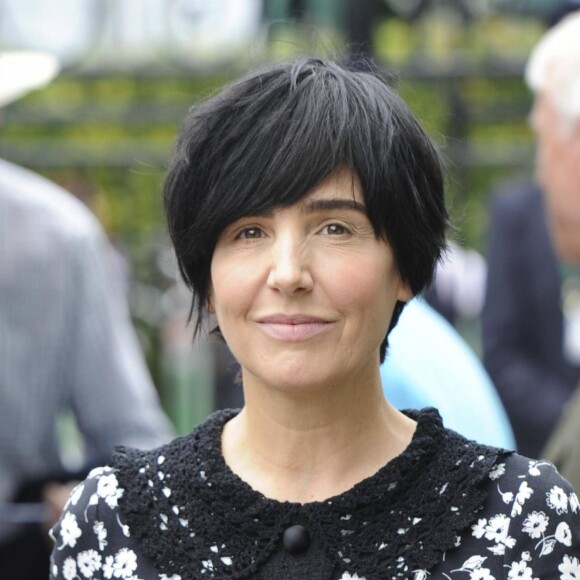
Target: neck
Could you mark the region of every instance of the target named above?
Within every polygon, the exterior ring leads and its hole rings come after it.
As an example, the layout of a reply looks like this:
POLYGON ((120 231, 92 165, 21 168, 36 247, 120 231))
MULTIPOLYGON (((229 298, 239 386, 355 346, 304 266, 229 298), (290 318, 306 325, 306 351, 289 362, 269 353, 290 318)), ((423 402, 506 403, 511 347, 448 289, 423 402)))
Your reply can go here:
POLYGON ((238 416, 225 425, 222 440, 224 457, 231 469, 256 490, 273 499, 303 503, 323 500, 348 490, 355 484, 372 475, 406 448, 416 427, 415 422, 393 408, 384 398, 379 375, 376 379, 363 381, 349 388, 339 386, 322 392, 297 395, 271 389, 257 389, 245 387, 246 406, 238 416))

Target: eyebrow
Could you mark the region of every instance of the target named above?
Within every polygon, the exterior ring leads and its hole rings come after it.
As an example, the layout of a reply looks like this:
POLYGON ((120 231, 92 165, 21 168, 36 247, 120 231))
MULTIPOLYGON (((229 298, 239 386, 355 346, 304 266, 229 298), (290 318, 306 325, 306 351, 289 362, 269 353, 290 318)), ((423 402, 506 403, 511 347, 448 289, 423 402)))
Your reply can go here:
POLYGON ((303 213, 310 214, 320 211, 331 210, 341 210, 339 209, 354 210, 366 215, 366 209, 365 205, 353 199, 335 198, 337 199, 315 199, 306 203, 303 208, 303 213))
MULTIPOLYGON (((337 210, 354 210, 367 216, 366 206, 363 204, 353 199, 335 198, 329 199, 317 199, 306 202, 300 211, 305 214, 312 214, 320 211, 337 210)), ((271 208, 266 210, 257 212, 243 217, 263 217, 268 218, 272 217, 277 208, 271 208)))

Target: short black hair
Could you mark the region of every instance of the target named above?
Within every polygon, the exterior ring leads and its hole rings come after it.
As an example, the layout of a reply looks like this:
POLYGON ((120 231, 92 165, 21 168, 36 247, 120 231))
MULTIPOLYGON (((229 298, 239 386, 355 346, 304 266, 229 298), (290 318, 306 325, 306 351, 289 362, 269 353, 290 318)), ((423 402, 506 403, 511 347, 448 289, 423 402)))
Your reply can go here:
MULTIPOLYGON (((443 165, 437 149, 406 105, 374 67, 366 71, 351 70, 333 61, 309 57, 296 60, 272 65, 253 72, 223 89, 216 95, 193 106, 183 124, 164 184, 164 200, 169 229, 181 274, 193 293, 190 316, 197 314, 195 335, 202 327, 211 281, 211 259, 219 236, 228 225, 243 217, 294 204, 336 169, 345 167, 356 173, 361 183, 368 215, 377 236, 390 244, 401 278, 416 296, 432 281, 437 263, 445 250, 448 216, 444 201, 443 165)), ((398 301, 389 330, 394 327, 405 303, 398 301)), ((385 356, 387 341, 386 336, 381 348, 381 363, 385 356)))

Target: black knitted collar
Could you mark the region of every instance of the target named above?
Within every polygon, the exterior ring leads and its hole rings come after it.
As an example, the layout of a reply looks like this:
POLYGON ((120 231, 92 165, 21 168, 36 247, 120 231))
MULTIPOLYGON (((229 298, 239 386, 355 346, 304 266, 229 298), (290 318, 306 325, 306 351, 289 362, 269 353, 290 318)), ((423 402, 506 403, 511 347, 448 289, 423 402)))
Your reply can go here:
POLYGON ((419 423, 408 449, 376 473, 339 496, 323 501, 303 505, 272 500, 255 491, 228 468, 221 453, 221 433, 223 426, 237 411, 218 411, 192 432, 155 451, 146 452, 120 448, 113 460, 120 486, 126 491, 118 503, 133 536, 139 539, 144 552, 161 573, 179 574, 183 580, 197 577, 191 570, 205 570, 207 579, 249 578, 276 548, 283 530, 298 517, 307 520, 311 532, 321 539, 328 554, 345 569, 370 578, 408 577, 409 570, 429 569, 441 559, 443 552, 454 546, 459 533, 471 524, 486 498, 484 483, 491 468, 507 452, 471 442, 443 427, 437 410, 426 409, 419 412, 406 412, 419 423))

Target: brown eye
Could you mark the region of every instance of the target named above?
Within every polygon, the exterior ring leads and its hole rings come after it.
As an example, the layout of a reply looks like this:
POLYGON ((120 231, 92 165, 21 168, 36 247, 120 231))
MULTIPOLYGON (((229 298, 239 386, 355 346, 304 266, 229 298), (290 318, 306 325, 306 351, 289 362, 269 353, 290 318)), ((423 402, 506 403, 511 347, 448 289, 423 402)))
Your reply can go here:
POLYGON ((263 233, 261 229, 254 227, 249 227, 244 229, 238 234, 237 239, 256 239, 261 238, 263 233))
POLYGON ((320 231, 324 235, 344 235, 349 233, 346 227, 340 224, 334 223, 326 226, 320 231))

